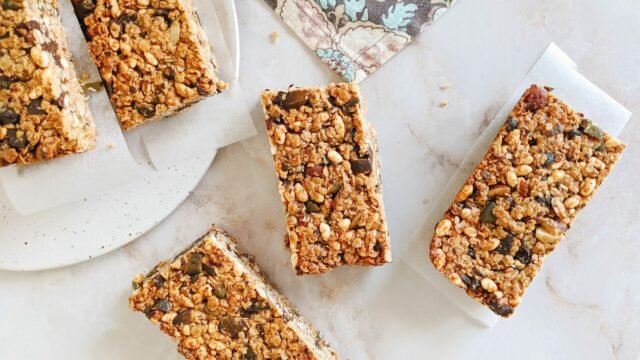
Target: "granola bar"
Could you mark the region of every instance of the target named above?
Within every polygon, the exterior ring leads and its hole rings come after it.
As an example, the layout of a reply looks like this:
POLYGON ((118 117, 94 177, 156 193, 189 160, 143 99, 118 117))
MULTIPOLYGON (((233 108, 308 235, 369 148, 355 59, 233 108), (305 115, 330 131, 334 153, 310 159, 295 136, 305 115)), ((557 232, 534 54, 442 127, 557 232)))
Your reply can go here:
POLYGON ((129 129, 145 123, 169 116, 208 96, 219 93, 228 86, 216 77, 217 66, 191 0, 72 0, 76 14, 80 20, 88 43, 90 54, 99 70, 117 116, 124 129, 129 129))
POLYGON ((310 324, 300 316, 288 300, 278 293, 256 266, 252 259, 238 251, 234 240, 225 232, 213 225, 210 232, 173 260, 161 263, 146 276, 138 276, 133 283, 135 289, 129 300, 130 309, 142 312, 154 323, 159 323, 161 330, 179 342, 178 350, 187 359, 211 360, 216 359, 337 359, 336 353, 310 324))
POLYGON ((23 0, 4 0, 0 13, 0 167, 15 164, 30 164, 74 153, 79 153, 92 149, 95 145, 95 126, 72 64, 58 13, 56 0, 27 1, 23 0))
POLYGON ((322 273, 340 265, 381 265, 391 261, 391 252, 383 204, 375 133, 364 118, 360 103, 360 95, 356 85, 341 83, 318 88, 291 88, 287 91, 266 91, 262 93, 262 103, 279 185, 279 190, 286 214, 287 233, 285 237, 285 245, 292 251, 291 260, 294 268, 299 275, 322 273))
POLYGON ((526 290, 540 269, 544 260, 556 247, 581 209, 587 204, 619 158, 625 145, 553 95, 550 88, 532 85, 523 95, 500 130, 484 158, 456 196, 455 200, 436 227, 430 248, 430 258, 437 269, 455 285, 466 290, 468 295, 485 305, 500 316, 509 317, 520 303, 526 290))

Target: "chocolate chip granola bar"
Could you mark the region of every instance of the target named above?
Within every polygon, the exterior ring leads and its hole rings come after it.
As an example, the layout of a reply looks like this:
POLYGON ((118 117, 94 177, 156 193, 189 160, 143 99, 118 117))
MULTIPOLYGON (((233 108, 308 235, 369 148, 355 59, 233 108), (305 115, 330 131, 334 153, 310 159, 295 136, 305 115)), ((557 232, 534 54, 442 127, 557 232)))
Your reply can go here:
POLYGON ((498 315, 508 318, 520 303, 524 293, 540 269, 544 260, 556 247, 581 209, 587 204, 619 158, 626 146, 554 96, 549 88, 533 85, 525 92, 501 129, 484 158, 456 196, 455 200, 436 227, 430 248, 430 257, 435 267, 455 285, 466 290, 467 294, 487 306, 498 315))
POLYGON ((152 322, 160 324, 160 329, 179 342, 178 351, 188 359, 309 359, 328 360, 337 358, 334 351, 311 325, 299 315, 289 301, 276 291, 250 258, 238 251, 234 240, 226 233, 213 225, 210 232, 173 260, 161 263, 145 277, 139 276, 133 282, 135 290, 129 299, 129 305, 133 310, 143 312, 152 322))
POLYGON ((381 265, 391 261, 391 252, 383 204, 375 133, 363 117, 358 89, 355 84, 332 84, 321 88, 291 88, 287 91, 265 91, 262 95, 262 103, 282 200, 285 208, 287 231, 285 242, 292 252, 291 259, 294 268, 299 275, 321 273, 343 264, 356 265, 381 265))
POLYGON ((28 164, 51 159, 65 155, 87 151, 95 146, 95 127, 72 63, 58 12, 56 0, 29 1, 23 0, 3 0, 0 15, 0 167, 15 164, 28 164))
POLYGON ((128 129, 151 121, 170 116, 180 110, 208 96, 221 92, 228 86, 216 77, 217 66, 197 16, 190 0, 72 0, 76 14, 79 18, 88 41, 89 51, 99 70, 117 116, 123 128, 128 129))

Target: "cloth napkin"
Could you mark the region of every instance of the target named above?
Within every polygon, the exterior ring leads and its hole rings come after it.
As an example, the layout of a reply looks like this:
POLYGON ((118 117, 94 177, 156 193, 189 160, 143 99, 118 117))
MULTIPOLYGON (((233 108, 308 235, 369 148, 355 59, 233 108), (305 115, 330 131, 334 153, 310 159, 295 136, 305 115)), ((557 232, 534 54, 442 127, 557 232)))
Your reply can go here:
POLYGON ((428 26, 450 8, 457 0, 264 0, 321 59, 348 82, 359 82, 375 71, 416 37, 428 26))

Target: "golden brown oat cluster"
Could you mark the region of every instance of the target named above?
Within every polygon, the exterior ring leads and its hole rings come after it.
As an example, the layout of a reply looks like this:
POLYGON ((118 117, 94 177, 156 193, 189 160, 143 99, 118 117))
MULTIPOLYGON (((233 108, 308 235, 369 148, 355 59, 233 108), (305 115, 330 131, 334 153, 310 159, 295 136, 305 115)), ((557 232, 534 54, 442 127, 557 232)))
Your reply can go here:
POLYGON ((160 329, 179 342, 178 349, 185 358, 195 360, 247 360, 264 359, 329 360, 337 359, 336 353, 307 321, 301 318, 289 301, 279 294, 263 275, 251 259, 237 250, 234 240, 225 232, 214 226, 209 233, 172 261, 160 264, 145 277, 139 276, 134 280, 134 291, 129 300, 129 305, 133 310, 143 312, 151 321, 160 325, 160 329))
POLYGON ((206 97, 220 92, 228 86, 216 77, 217 66, 206 38, 190 0, 72 0, 76 14, 82 23, 91 56, 99 69, 114 109, 124 129, 129 129, 147 122, 170 116, 176 112, 206 97))
POLYGON ((386 221, 384 212, 375 133, 363 117, 358 89, 355 84, 334 84, 320 88, 291 88, 287 91, 265 91, 262 95, 262 103, 276 171, 279 181, 279 189, 286 213, 287 234, 285 242, 292 252, 291 258, 294 269, 300 274, 318 274, 343 264, 354 265, 381 265, 391 261, 391 252, 386 221))
POLYGON ((435 267, 454 284, 466 290, 468 295, 486 305, 499 316, 508 317, 520 303, 525 291, 538 272, 545 257, 551 253, 566 233, 575 217, 591 198, 607 176, 625 148, 623 144, 551 94, 552 89, 533 85, 524 94, 501 129, 484 158, 459 192, 454 202, 437 225, 430 247, 430 257, 435 267))
POLYGON ((87 151, 95 146, 95 126, 72 64, 57 9, 57 0, 34 1, 18 0, 4 0, 0 13, 0 167, 15 164, 28 164, 51 159, 65 155, 87 151))

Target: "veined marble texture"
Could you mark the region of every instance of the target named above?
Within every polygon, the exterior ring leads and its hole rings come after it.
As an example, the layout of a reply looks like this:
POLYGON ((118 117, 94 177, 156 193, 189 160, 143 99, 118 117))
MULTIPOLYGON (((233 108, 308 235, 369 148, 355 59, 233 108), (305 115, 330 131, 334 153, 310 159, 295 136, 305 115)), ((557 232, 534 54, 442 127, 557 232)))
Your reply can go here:
POLYGON ((242 49, 241 80, 260 135, 220 151, 208 174, 184 204, 159 226, 130 245, 89 262, 62 269, 32 273, 0 272, 0 359, 180 359, 173 343, 139 314, 128 311, 127 300, 132 276, 177 253, 215 222, 237 237, 243 250, 255 255, 258 264, 337 349, 342 359, 640 359, 640 163, 640 2, 630 0, 606 2, 587 0, 462 1, 400 53, 360 85, 367 107, 367 116, 378 132, 386 208, 394 252, 398 255, 470 147, 550 41, 557 43, 578 65, 580 72, 635 113, 620 137, 629 145, 622 159, 589 206, 579 216, 568 235, 547 262, 515 315, 491 328, 479 326, 396 257, 393 264, 377 268, 344 267, 320 276, 297 277, 290 267, 289 254, 283 246, 284 222, 259 104, 259 92, 265 88, 286 88, 289 84, 314 85, 340 80, 270 10, 263 0, 238 0, 242 49), (275 30, 281 37, 275 44, 268 35, 275 30), (448 90, 439 89, 442 83, 452 84, 448 90))

